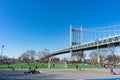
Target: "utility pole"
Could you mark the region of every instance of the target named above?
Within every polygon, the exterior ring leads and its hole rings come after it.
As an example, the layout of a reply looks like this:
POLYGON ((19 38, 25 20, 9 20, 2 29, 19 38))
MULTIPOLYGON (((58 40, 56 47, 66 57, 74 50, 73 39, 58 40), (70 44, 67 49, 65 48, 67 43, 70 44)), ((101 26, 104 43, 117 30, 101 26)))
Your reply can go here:
POLYGON ((4 45, 2 45, 1 52, 1 58, 2 60, 2 56, 4 45))

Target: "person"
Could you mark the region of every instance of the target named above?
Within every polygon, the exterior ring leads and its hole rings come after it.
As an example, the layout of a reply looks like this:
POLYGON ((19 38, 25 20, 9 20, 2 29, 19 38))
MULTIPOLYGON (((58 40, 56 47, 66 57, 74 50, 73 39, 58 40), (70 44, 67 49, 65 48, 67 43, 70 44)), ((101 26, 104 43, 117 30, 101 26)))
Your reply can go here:
POLYGON ((35 74, 39 74, 40 72, 38 70, 34 69, 30 71, 32 72, 30 73, 35 74))
POLYGON ((29 70, 24 72, 26 74, 28 74, 33 73, 31 72, 32 70, 30 67, 29 70))
POLYGON ((29 68, 29 70, 24 72, 26 74, 39 74, 41 72, 39 71, 38 70, 29 68))
POLYGON ((30 71, 33 73, 31 74, 35 74, 36 72, 36 70, 34 69, 30 71))
POLYGON ((53 64, 53 69, 55 66, 55 64, 53 64))
POLYGON ((78 65, 76 65, 76 69, 79 69, 78 65))
POLYGON ((36 67, 35 65, 35 69, 38 69, 37 65, 36 67))
POLYGON ((12 71, 14 71, 15 70, 13 66, 12 71))
POLYGON ((35 68, 38 74, 39 72, 40 74, 38 67, 36 65, 35 68))
POLYGON ((105 64, 103 65, 105 69, 106 68, 107 68, 105 64))
POLYGON ((30 75, 31 71, 31 68, 29 68, 28 72, 30 75))
POLYGON ((111 65, 110 70, 111 74, 113 74, 113 67, 111 65))

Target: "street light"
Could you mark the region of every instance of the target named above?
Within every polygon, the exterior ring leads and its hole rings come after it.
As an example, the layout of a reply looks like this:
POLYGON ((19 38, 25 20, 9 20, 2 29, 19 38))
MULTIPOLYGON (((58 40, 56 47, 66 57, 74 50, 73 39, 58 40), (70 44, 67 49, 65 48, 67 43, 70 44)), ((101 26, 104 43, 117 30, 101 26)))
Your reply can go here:
POLYGON ((2 45, 1 52, 1 58, 2 60, 2 56, 4 45, 2 45))

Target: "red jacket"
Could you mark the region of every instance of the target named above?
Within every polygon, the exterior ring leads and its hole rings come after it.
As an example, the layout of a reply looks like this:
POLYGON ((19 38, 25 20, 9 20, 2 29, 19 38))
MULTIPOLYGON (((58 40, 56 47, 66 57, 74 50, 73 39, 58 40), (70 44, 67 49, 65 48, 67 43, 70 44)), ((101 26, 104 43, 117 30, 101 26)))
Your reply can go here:
POLYGON ((113 71, 113 69, 114 68, 110 67, 110 71, 113 71))

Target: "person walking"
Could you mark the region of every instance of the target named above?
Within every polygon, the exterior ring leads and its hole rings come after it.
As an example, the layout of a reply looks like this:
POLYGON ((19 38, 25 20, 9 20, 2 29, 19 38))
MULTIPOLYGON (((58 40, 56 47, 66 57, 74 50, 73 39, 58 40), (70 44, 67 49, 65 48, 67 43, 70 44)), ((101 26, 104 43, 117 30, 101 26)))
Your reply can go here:
POLYGON ((110 70, 111 74, 113 74, 113 67, 111 65, 110 70))

